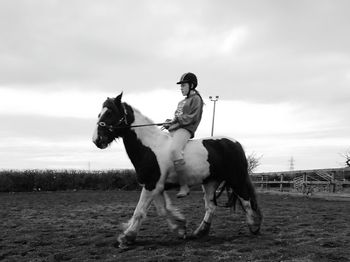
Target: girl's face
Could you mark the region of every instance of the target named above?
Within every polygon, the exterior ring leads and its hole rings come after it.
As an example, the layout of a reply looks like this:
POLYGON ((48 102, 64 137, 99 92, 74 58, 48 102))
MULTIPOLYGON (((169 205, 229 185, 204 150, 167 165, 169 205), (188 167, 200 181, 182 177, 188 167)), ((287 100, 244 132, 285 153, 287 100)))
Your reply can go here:
POLYGON ((182 83, 181 86, 181 91, 183 96, 187 96, 188 92, 189 94, 190 87, 189 83, 182 83))

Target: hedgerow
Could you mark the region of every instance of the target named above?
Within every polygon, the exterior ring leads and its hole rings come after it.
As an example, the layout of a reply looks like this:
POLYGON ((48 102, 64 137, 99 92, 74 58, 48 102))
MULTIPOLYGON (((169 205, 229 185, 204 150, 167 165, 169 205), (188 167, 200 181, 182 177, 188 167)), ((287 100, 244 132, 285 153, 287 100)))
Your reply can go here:
POLYGON ((136 180, 135 170, 124 169, 122 170, 90 171, 72 170, 25 170, 21 171, 15 170, 4 170, 0 171, 0 192, 19 192, 42 191, 82 190, 112 190, 116 189, 131 190, 136 190, 141 189, 136 180))

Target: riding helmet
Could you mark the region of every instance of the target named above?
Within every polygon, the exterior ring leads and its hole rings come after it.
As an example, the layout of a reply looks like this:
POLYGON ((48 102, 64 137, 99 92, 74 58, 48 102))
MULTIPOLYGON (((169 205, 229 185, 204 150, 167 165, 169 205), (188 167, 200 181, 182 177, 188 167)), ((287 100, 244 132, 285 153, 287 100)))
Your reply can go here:
POLYGON ((190 72, 186 73, 184 73, 181 77, 179 82, 177 82, 177 84, 188 83, 192 86, 192 89, 196 88, 198 83, 198 81, 196 75, 190 72))

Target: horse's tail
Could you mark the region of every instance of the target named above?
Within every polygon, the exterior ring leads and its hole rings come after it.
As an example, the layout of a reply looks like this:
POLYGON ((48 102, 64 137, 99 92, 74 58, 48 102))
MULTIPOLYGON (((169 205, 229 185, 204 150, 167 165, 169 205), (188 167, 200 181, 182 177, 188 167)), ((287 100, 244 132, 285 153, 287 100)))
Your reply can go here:
POLYGON ((231 159, 226 160, 229 167, 230 172, 224 175, 225 184, 226 188, 232 191, 229 195, 227 206, 234 208, 236 207, 237 200, 242 208, 246 213, 247 217, 247 221, 251 232, 256 233, 259 231, 262 220, 262 214, 259 207, 256 193, 248 172, 248 162, 243 148, 237 141, 232 147, 231 151, 232 151, 231 159))

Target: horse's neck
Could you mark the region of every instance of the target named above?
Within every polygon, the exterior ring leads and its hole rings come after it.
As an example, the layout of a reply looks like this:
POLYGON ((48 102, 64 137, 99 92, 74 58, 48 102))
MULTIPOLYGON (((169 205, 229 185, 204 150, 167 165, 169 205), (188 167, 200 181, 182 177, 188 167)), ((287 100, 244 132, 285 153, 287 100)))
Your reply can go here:
MULTIPOLYGON (((143 127, 139 127, 131 128, 129 134, 124 137, 124 143, 130 157, 130 151, 136 151, 137 147, 144 146, 148 147, 154 151, 163 146, 165 142, 169 139, 169 135, 159 129, 155 126, 147 126, 143 127), (138 141, 132 141, 137 139, 138 141), (140 141, 141 144, 137 142, 140 141)), ((141 114, 138 110, 133 108, 134 120, 130 125, 141 125, 154 124, 154 122, 145 116, 141 114)), ((139 150, 143 151, 140 148, 139 150)))

